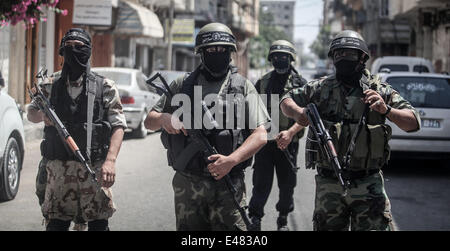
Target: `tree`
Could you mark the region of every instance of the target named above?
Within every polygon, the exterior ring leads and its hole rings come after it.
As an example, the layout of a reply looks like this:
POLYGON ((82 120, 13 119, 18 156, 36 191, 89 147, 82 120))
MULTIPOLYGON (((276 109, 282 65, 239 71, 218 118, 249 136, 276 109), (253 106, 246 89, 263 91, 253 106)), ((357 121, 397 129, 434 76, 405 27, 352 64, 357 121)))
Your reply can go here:
POLYGON ((322 26, 318 35, 315 40, 311 45, 310 48, 313 53, 316 54, 319 59, 326 60, 328 57, 329 46, 332 40, 332 36, 331 31, 329 26, 322 26))
POLYGON ((2 0, 0 3, 0 28, 9 24, 14 25, 24 20, 26 28, 34 27, 32 26, 39 21, 46 21, 46 18, 41 17, 43 13, 41 8, 46 7, 50 10, 54 11, 63 15, 67 15, 67 10, 62 10, 56 7, 59 1, 60 0, 2 0))
POLYGON ((250 44, 250 48, 249 52, 250 56, 250 68, 263 68, 268 65, 267 58, 269 52, 270 46, 274 41, 279 40, 288 40, 288 37, 284 31, 276 26, 274 19, 271 13, 264 11, 261 7, 259 18, 259 35, 251 39, 250 44))

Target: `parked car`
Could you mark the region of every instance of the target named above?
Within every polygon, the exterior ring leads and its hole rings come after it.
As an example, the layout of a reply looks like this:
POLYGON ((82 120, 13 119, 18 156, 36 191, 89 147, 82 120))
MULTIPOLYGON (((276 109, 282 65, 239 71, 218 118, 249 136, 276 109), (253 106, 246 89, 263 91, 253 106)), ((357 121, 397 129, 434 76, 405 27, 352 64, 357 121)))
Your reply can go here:
POLYGON ((381 72, 383 70, 387 72, 409 72, 430 73, 434 73, 435 71, 431 61, 426 59, 417 57, 397 56, 389 56, 385 57, 381 57, 376 59, 373 63, 371 69, 371 73, 374 74, 381 72))
MULTIPOLYGON (((151 73, 150 77, 154 76, 157 72, 159 72, 169 85, 175 80, 180 77, 182 77, 188 72, 180 71, 170 71, 163 70, 159 71, 155 71, 151 73)), ((154 83, 159 86, 163 88, 164 88, 163 84, 161 83, 159 79, 156 79, 154 83)), ((162 95, 162 93, 160 90, 156 89, 155 91, 153 87, 152 91, 156 92, 160 95, 162 95)))
POLYGON ((392 138, 390 145, 394 156, 406 156, 409 158, 419 157, 420 158, 450 158, 450 76, 441 74, 421 73, 413 73, 404 72, 400 73, 380 73, 382 80, 387 82, 417 109, 420 115, 422 127, 420 131, 412 133, 406 133, 388 121, 392 128, 392 138))
POLYGON ((146 77, 142 72, 136 69, 126 68, 99 67, 97 68, 92 68, 92 71, 112 80, 116 83, 120 95, 124 113, 127 121, 128 128, 132 130, 133 135, 139 138, 145 138, 148 132, 144 125, 144 121, 148 112, 156 104, 160 97, 157 93, 151 92, 147 84, 145 83, 146 77))
POLYGON ((13 98, 9 96, 6 92, 1 90, 5 87, 0 74, 0 201, 5 201, 14 199, 19 189, 20 177, 24 156, 24 148, 25 142, 23 122, 20 113, 19 108, 13 98))

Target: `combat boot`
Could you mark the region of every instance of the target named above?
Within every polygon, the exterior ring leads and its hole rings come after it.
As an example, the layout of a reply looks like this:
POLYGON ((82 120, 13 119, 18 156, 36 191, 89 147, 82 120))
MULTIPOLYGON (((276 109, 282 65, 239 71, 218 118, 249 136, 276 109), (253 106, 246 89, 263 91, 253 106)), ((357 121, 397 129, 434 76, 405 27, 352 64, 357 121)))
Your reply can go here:
POLYGON ((252 216, 251 219, 251 229, 247 229, 250 231, 261 231, 261 218, 254 216, 252 216))
POLYGON ((287 225, 287 215, 280 215, 277 220, 277 227, 278 231, 289 231, 289 229, 287 225))

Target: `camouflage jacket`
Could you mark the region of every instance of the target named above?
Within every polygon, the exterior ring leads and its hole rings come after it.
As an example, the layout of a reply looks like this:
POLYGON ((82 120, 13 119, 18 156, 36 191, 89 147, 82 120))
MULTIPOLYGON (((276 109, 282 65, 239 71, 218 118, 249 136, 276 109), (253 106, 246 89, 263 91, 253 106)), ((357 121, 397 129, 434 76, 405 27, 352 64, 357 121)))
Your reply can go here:
MULTIPOLYGON (((123 112, 122 105, 120 99, 119 92, 113 80, 108 79, 104 78, 103 99, 103 103, 105 108, 108 112, 108 120, 110 123, 112 128, 117 127, 123 127, 125 130, 127 127, 125 116, 123 112)), ((48 80, 41 84, 40 85, 45 95, 51 96, 50 95, 53 83, 61 77, 61 72, 59 71, 54 73, 49 76, 48 80)), ((67 88, 69 93, 80 92, 82 88, 73 87, 67 84, 67 88)), ((30 107, 37 109, 39 108, 31 101, 30 107)))
MULTIPOLYGON (((366 96, 362 93, 369 88, 374 89, 379 93, 387 104, 396 109, 408 109, 413 112, 419 125, 417 130, 420 130, 420 118, 418 113, 415 108, 387 83, 382 83, 378 76, 371 75, 366 69, 360 81, 360 86, 356 88, 348 89, 333 75, 312 81, 300 88, 293 89, 282 98, 281 102, 287 98, 292 98, 299 106, 304 107, 310 103, 316 103, 321 117, 332 138, 341 161, 348 148, 352 136, 358 125, 359 120, 363 114, 365 106, 362 100, 366 96)), ((355 147, 349 169, 357 171, 371 169, 380 169, 386 164, 390 156, 390 148, 388 143, 391 137, 391 130, 390 126, 386 124, 386 117, 375 111, 370 110, 367 116, 367 123, 355 141, 355 147)), ((306 146, 306 164, 308 168, 331 168, 318 149, 317 143, 313 141, 314 137, 310 131, 308 134, 308 138, 306 146)))

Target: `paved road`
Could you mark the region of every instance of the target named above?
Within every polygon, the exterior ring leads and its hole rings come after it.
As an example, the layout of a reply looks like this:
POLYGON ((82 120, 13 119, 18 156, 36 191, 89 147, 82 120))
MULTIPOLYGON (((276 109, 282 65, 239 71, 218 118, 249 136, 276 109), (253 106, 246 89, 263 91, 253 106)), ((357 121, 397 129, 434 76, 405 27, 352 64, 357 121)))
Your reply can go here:
MULTIPOLYGON (((175 223, 173 199, 173 191, 171 186, 173 171, 167 166, 165 153, 159 140, 159 133, 149 135, 146 139, 125 139, 117 164, 117 183, 113 186, 116 206, 118 210, 110 221, 111 230, 175 230, 175 223)), ((427 165, 423 162, 409 162, 390 169, 386 170, 386 187, 391 200, 394 216, 401 230, 450 230, 450 174, 450 170, 448 166, 427 165)), ((38 141, 27 143, 26 154, 19 192, 16 198, 12 201, 0 203, 0 230, 43 230, 41 213, 34 191, 34 187, 38 161, 40 157, 38 141)), ((289 225, 292 230, 312 230, 312 214, 314 199, 314 172, 301 169, 298 174, 298 185, 295 192, 295 210, 290 216, 289 225)), ((276 230, 276 219, 277 215, 275 208, 278 192, 276 179, 266 209, 266 215, 263 220, 262 226, 263 230, 276 230)), ((248 197, 251 193, 251 178, 252 170, 248 168, 246 178, 248 197)), ((303 153, 298 158, 300 165, 304 165, 303 153)), ((304 149, 304 141, 301 141, 300 149, 304 149)))

